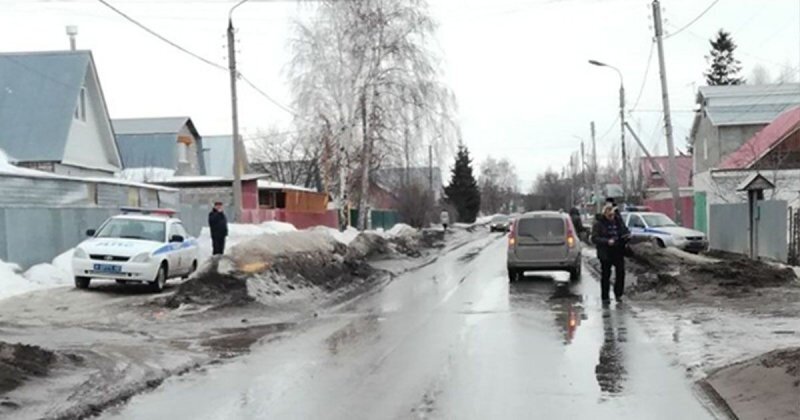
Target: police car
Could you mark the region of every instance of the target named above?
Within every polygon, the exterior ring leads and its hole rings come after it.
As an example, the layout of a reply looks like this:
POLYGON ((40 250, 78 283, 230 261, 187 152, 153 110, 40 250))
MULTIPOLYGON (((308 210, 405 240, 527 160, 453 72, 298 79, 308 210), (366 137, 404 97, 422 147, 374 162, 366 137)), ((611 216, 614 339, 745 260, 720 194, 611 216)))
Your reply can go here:
POLYGON ((179 219, 175 218, 175 212, 171 210, 157 209, 123 208, 121 214, 107 219, 97 230, 91 229, 86 232, 91 237, 75 247, 73 258, 73 267, 76 288, 87 289, 92 279, 115 280, 119 283, 134 283, 147 284, 155 292, 163 291, 167 279, 177 277, 189 277, 198 267, 198 245, 196 239, 190 237, 179 219))
POLYGON ((661 247, 675 247, 688 252, 697 253, 708 250, 709 243, 704 233, 699 231, 679 226, 663 213, 631 211, 621 213, 623 220, 631 231, 633 241, 650 240, 661 247))

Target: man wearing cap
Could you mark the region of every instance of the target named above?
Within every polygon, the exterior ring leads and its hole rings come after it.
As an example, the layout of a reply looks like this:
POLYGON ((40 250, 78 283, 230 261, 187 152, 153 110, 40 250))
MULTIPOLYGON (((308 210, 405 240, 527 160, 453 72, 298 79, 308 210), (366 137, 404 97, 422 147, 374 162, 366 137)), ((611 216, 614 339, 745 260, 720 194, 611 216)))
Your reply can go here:
POLYGON ((228 225, 226 217, 223 210, 223 202, 216 201, 209 215, 208 222, 211 235, 213 248, 213 255, 220 255, 224 253, 225 249, 225 243, 228 232, 228 225))
POLYGON ((603 304, 607 304, 609 299, 611 271, 613 267, 615 273, 614 294, 617 301, 621 302, 624 294, 625 272, 624 261, 625 247, 630 238, 630 232, 612 204, 608 203, 604 207, 601 214, 597 215, 592 231, 591 240, 595 245, 597 250, 597 255, 601 263, 601 297, 603 304))

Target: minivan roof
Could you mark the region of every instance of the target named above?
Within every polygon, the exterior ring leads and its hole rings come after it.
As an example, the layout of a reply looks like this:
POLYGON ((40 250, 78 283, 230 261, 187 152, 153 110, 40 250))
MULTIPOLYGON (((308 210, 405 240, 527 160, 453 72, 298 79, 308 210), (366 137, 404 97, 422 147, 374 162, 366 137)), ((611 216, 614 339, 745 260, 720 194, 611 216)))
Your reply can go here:
POLYGON ((565 213, 556 211, 534 211, 525 213, 520 217, 524 218, 529 217, 557 217, 562 218, 566 216, 565 213))

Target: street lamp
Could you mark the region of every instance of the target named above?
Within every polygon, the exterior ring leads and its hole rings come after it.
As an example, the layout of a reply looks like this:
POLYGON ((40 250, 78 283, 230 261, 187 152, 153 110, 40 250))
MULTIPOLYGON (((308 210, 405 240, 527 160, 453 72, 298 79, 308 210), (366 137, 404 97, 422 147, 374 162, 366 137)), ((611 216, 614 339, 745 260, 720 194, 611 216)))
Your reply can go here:
POLYGON ((618 74, 620 86, 619 91, 619 108, 620 130, 622 161, 622 178, 623 200, 624 204, 627 200, 627 157, 625 141, 625 93, 622 73, 619 69, 611 65, 595 60, 588 60, 589 64, 596 66, 609 68, 614 70, 618 74))

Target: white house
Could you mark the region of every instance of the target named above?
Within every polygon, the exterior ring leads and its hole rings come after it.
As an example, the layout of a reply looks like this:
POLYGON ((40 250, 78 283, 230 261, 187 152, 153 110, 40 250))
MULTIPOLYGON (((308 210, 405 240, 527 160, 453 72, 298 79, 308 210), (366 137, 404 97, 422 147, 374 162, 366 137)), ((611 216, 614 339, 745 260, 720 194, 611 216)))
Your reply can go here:
POLYGON ((122 164, 95 64, 90 51, 59 51, 51 52, 0 53, 0 148, 19 166, 64 175, 109 177, 120 171, 122 164))

